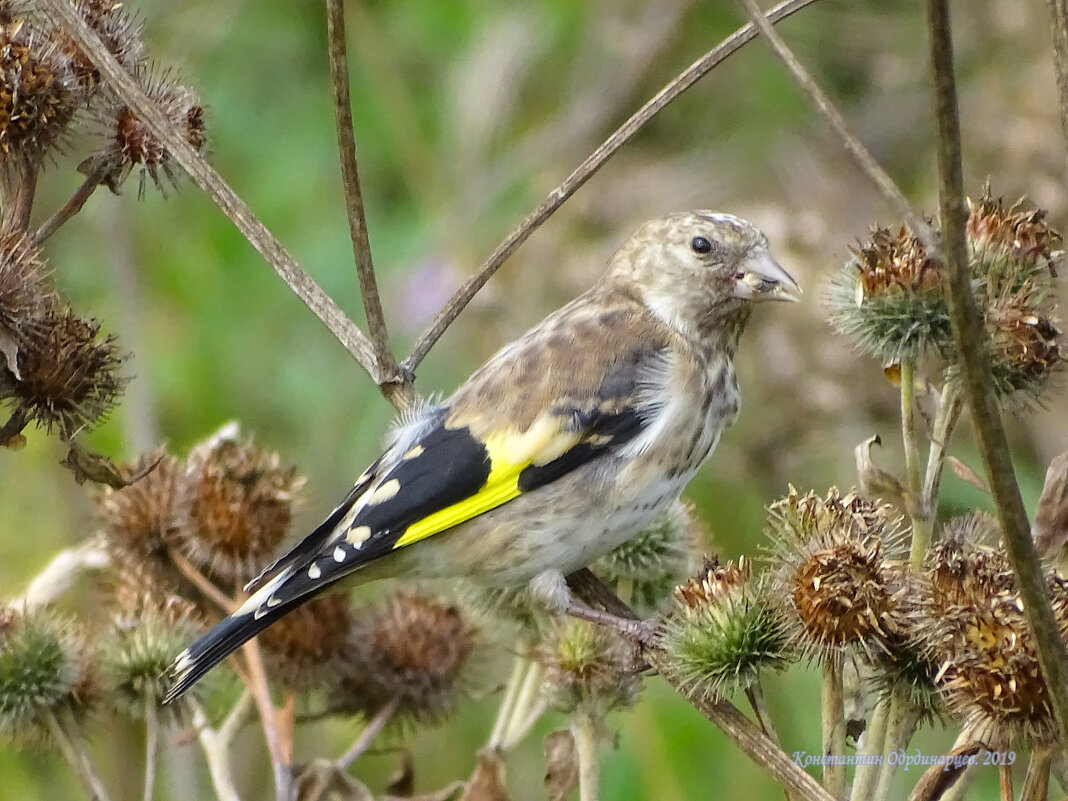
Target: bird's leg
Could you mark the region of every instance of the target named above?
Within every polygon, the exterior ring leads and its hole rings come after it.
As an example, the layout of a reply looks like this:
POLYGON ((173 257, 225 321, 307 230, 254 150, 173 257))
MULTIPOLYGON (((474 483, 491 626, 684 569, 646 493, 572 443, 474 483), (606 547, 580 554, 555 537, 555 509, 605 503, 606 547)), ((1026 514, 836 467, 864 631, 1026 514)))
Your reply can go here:
POLYGON ((555 613, 568 615, 616 630, 635 641, 643 648, 657 646, 661 628, 656 620, 643 621, 589 570, 585 568, 571 574, 566 578, 558 571, 546 571, 534 578, 531 584, 531 593, 555 613), (606 611, 592 607, 586 600, 591 600, 613 611, 606 611))

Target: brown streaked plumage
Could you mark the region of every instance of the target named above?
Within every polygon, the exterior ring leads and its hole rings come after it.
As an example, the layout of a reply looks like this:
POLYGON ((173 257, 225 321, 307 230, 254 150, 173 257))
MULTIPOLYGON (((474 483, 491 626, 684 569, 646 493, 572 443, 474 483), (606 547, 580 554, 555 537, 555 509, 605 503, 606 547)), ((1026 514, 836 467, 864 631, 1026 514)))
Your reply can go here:
POLYGON ((343 578, 367 581, 392 575, 461 576, 496 585, 530 584, 535 593, 559 610, 578 611, 562 577, 601 556, 642 529, 677 498, 738 412, 739 399, 731 360, 755 299, 798 299, 797 284, 768 256, 766 239, 750 224, 729 215, 699 211, 671 215, 645 224, 615 254, 599 283, 494 355, 449 398, 406 415, 397 426, 384 453, 322 524, 249 586, 256 591, 242 607, 177 658, 171 698, 176 697, 225 656, 284 614, 343 578))

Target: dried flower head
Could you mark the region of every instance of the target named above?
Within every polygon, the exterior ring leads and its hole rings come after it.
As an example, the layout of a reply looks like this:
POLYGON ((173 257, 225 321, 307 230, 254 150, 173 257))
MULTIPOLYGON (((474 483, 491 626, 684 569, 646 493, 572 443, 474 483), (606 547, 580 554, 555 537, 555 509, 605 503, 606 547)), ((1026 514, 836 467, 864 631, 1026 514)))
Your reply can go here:
POLYGON ((0 735, 25 743, 34 743, 49 739, 49 719, 66 711, 81 711, 85 705, 84 693, 90 668, 87 660, 85 646, 71 622, 44 609, 21 612, 7 608, 3 614, 4 624, 0 631, 0 735))
POLYGON ((768 601, 763 584, 751 578, 751 563, 742 558, 736 567, 733 561, 724 566, 715 561, 707 561, 702 571, 675 589, 675 597, 680 612, 668 619, 663 644, 670 657, 672 666, 683 679, 682 690, 693 697, 724 696, 736 690, 749 688, 765 670, 785 668, 789 658, 785 628, 779 609, 768 601))
POLYGON ((193 564, 221 582, 239 586, 253 578, 272 561, 273 553, 286 534, 291 521, 296 494, 305 481, 292 466, 282 467, 279 454, 265 450, 251 439, 240 443, 236 438, 223 435, 195 448, 190 454, 184 484, 187 497, 183 502, 190 521, 178 529, 180 547, 193 564))
POLYGON ((545 689, 552 703, 565 712, 581 709, 599 718, 614 709, 630 707, 636 702, 641 686, 641 677, 629 667, 631 660, 628 643, 615 631, 574 618, 565 618, 553 622, 544 632, 535 657, 545 668, 545 689))
POLYGON ((265 630, 259 637, 269 675, 280 680, 288 688, 304 690, 336 677, 342 668, 348 647, 347 640, 354 624, 347 594, 332 594, 317 598, 299 607, 265 630))
POLYGON ((654 612, 669 597, 675 584, 694 569, 702 533, 692 513, 692 508, 680 500, 675 503, 648 527, 590 566, 594 573, 616 591, 622 600, 636 607, 639 612, 654 612))
MULTIPOLYGON (((97 35, 105 47, 127 71, 135 72, 145 61, 145 47, 141 39, 142 23, 131 15, 124 4, 113 0, 71 0, 73 8, 97 35)), ((98 69, 65 32, 56 28, 51 33, 51 38, 69 59, 79 86, 88 95, 100 85, 100 74, 98 69)))
POLYGON ((926 615, 916 617, 912 629, 927 654, 938 667, 935 679, 950 714, 962 720, 973 736, 992 747, 1003 746, 1019 735, 1037 743, 1051 743, 1057 738, 1057 728, 1012 571, 1002 552, 970 538, 980 524, 966 520, 948 529, 942 541, 929 552, 926 562, 927 587, 919 602, 926 615))
POLYGON ((969 211, 966 232, 975 272, 980 275, 996 275, 1015 274, 1017 278, 1027 278, 1019 272, 1021 266, 1028 263, 1038 270, 1052 271, 1061 256, 1060 248, 1062 243, 1060 234, 1048 224, 1046 210, 1024 208, 1026 201, 1023 197, 1007 208, 1002 198, 994 199, 988 183, 978 201, 968 200, 969 211))
POLYGON ((0 151, 5 157, 2 162, 8 163, 12 154, 35 158, 60 141, 74 115, 81 98, 70 61, 59 47, 25 18, 15 16, 10 7, 4 15, 9 21, 0 23, 0 151))
POLYGON ((942 292, 940 269, 916 235, 903 226, 896 232, 873 226, 870 239, 853 250, 851 257, 834 275, 827 294, 831 324, 863 350, 885 363, 896 363, 905 358, 912 359, 931 353, 943 353, 950 347, 952 336, 948 312, 942 292))
POLYGON ((115 402, 125 383, 117 371, 123 360, 118 353, 113 336, 98 338, 99 322, 79 318, 67 307, 52 307, 43 319, 44 331, 39 340, 28 344, 19 351, 19 379, 8 371, 0 370, 0 401, 7 401, 20 413, 50 433, 54 431, 68 440, 80 431, 101 422, 115 402))
POLYGON ((886 640, 903 630, 896 594, 900 580, 901 528, 887 506, 877 505, 851 492, 843 496, 833 487, 824 499, 811 492, 801 497, 791 485, 789 495, 771 506, 769 521, 774 535, 772 558, 774 573, 773 596, 783 601, 792 644, 819 660, 840 659, 848 649, 860 648, 871 658, 873 650, 886 652, 886 640))
MULTIPOLYGON (((134 169, 139 171, 139 197, 143 197, 148 178, 166 196, 167 185, 176 186, 178 175, 175 171, 172 156, 164 144, 148 126, 126 105, 112 103, 101 109, 99 116, 105 135, 104 142, 97 152, 78 167, 83 173, 91 174, 101 170, 103 182, 116 194, 134 169)), ((149 71, 141 70, 138 74, 143 90, 160 108, 171 125, 177 129, 188 144, 199 151, 206 145, 204 110, 193 91, 173 80, 165 74, 156 80, 149 71)))
POLYGON ((123 621, 102 639, 101 666, 103 688, 111 706, 132 719, 144 719, 150 709, 167 720, 176 722, 185 710, 186 701, 164 706, 163 701, 170 686, 170 668, 176 654, 182 651, 195 636, 199 627, 194 619, 174 615, 177 605, 168 612, 147 608, 138 619, 123 621))
POLYGON ((337 709, 373 715, 394 698, 399 699, 398 714, 422 723, 436 723, 451 714, 468 694, 470 687, 469 673, 477 643, 477 633, 464 620, 458 608, 437 598, 408 591, 399 591, 357 617, 349 638, 349 651, 337 689, 337 709))
POLYGON ((31 238, 19 231, 0 236, 0 345, 7 339, 15 348, 11 351, 0 347, 7 357, 6 364, 16 379, 20 377, 16 357, 19 346, 39 340, 44 330, 44 318, 48 310, 55 305, 55 297, 43 258, 31 238))

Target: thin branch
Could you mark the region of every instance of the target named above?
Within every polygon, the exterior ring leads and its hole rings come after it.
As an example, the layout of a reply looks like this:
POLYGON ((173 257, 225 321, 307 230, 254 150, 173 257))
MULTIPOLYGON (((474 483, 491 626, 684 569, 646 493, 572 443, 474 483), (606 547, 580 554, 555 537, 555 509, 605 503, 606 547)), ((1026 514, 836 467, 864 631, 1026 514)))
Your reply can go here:
POLYGON ((374 350, 380 383, 384 394, 395 405, 410 405, 414 400, 410 374, 401 375, 393 355, 374 269, 359 178, 351 107, 343 0, 327 0, 327 33, 332 92, 342 177, 349 225, 355 261, 370 337, 374 350))
POLYGON ((29 227, 41 165, 38 158, 22 157, 14 159, 15 164, 0 171, 0 180, 3 180, 2 215, 0 222, 0 230, 5 233, 26 231, 29 227))
POLYGON ((1054 57, 1054 63, 1059 96, 1059 105, 1063 132, 1066 148, 1068 148, 1068 0, 1047 0, 1050 10, 1054 57))
POLYGON ((169 547, 167 551, 169 559, 178 568, 179 572, 209 599, 223 610, 227 614, 231 613, 239 606, 234 600, 226 595, 207 578, 182 554, 175 547, 169 547))
MULTIPOLYGON (((721 62, 757 36, 753 25, 744 25, 678 75, 637 111, 592 153, 523 220, 494 251, 482 266, 460 287, 417 341, 411 352, 401 363, 402 372, 412 374, 437 341, 475 295, 521 244, 602 167, 605 162, 613 155, 656 114, 721 62)), ((816 0, 784 0, 767 14, 773 22, 782 21, 816 0)))
POLYGON ((842 668, 834 659, 829 659, 823 664, 821 695, 822 747, 822 756, 829 757, 824 764, 822 771, 823 785, 834 798, 843 798, 846 790, 846 777, 844 757, 845 752, 846 730, 842 668))
POLYGON ((400 700, 399 696, 394 696, 376 714, 363 730, 351 747, 337 760, 336 765, 339 770, 346 771, 370 746, 373 741, 381 732, 389 722, 398 709, 400 700))
POLYGON ((252 693, 260 715, 264 736, 271 761, 276 793, 276 801, 290 801, 292 781, 291 765, 286 757, 285 748, 279 727, 278 714, 272 700, 257 638, 253 638, 242 646, 249 675, 248 686, 252 693))
POLYGON ((235 715, 238 709, 247 710, 251 699, 251 694, 246 690, 240 698, 224 724, 218 731, 211 729, 208 725, 207 717, 201 705, 193 697, 189 701, 193 709, 193 724, 197 731, 200 744, 206 758, 213 787, 218 801, 241 801, 235 786, 231 769, 229 748, 233 733, 227 724, 245 714, 243 710, 240 715, 235 715))
POLYGON ((290 288, 327 327, 360 365, 379 383, 385 378, 378 373, 373 346, 366 336, 332 299, 294 259, 222 178, 167 119, 157 104, 148 98, 135 81, 70 5, 69 0, 41 0, 42 7, 79 46, 117 94, 163 143, 169 154, 224 213, 290 288))
POLYGON ((844 118, 827 97, 771 25, 771 14, 762 12, 754 0, 739 0, 764 37, 797 83, 834 131, 865 174, 873 181, 885 197, 923 243, 933 258, 937 258, 940 251, 940 242, 937 234, 925 220, 914 212, 904 195, 886 171, 881 167, 859 139, 853 134, 844 118))
POLYGON ((65 758, 74 770, 90 798, 94 801, 110 801, 110 796, 98 773, 89 758, 84 742, 66 730, 55 712, 48 711, 43 714, 43 719, 65 758))
POLYGON ((1018 578, 1019 590, 1053 708, 1059 723, 1062 744, 1068 741, 1068 657, 1048 600, 1041 566, 1032 541, 1029 522, 1023 506, 995 396, 981 317, 971 290, 965 231, 967 216, 963 188, 959 118, 953 62, 951 28, 947 0, 927 0, 931 61, 934 78, 939 139, 938 156, 940 212, 944 242, 945 283, 952 327, 960 356, 965 395, 968 399, 1008 555, 1018 578))
POLYGON ((40 245, 70 219, 78 213, 99 185, 108 171, 110 164, 104 159, 100 159, 68 201, 48 218, 37 230, 34 237, 36 244, 40 245))
POLYGON ((145 723, 146 727, 145 742, 145 769, 143 793, 142 797, 143 801, 152 801, 156 784, 159 732, 159 721, 155 701, 152 695, 146 691, 144 699, 145 723))

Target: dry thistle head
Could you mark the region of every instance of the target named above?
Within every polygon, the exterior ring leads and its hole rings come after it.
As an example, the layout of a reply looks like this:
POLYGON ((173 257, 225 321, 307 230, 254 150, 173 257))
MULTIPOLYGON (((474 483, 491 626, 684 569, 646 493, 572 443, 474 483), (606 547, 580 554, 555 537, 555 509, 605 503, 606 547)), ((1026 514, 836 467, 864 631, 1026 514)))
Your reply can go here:
MULTIPOLYGON (((177 186, 177 176, 171 154, 151 129, 125 104, 112 103, 101 109, 98 116, 105 133, 103 146, 78 167, 83 173, 90 174, 99 169, 104 171, 102 181, 116 194, 134 169, 139 171, 139 197, 143 197, 146 182, 149 178, 160 192, 166 196, 167 185, 177 186)), ((177 129, 188 144, 199 151, 206 145, 204 110, 193 91, 173 80, 166 74, 155 79, 148 70, 140 70, 137 76, 145 93, 157 103, 170 123, 177 129)))
POLYGON ((189 520, 180 510, 180 503, 185 496, 182 486, 185 480, 184 470, 178 461, 161 447, 144 454, 124 469, 125 474, 142 477, 120 490, 105 488, 95 494, 96 513, 111 558, 112 568, 108 573, 112 604, 126 620, 137 620, 141 614, 158 612, 169 618, 194 617, 192 604, 181 597, 200 598, 199 593, 188 582, 171 561, 169 549, 179 541, 179 528, 189 520))
POLYGON ((914 615, 912 630, 931 660, 939 667, 935 679, 950 714, 961 720, 977 739, 993 747, 1006 745, 1018 735, 1033 743, 1049 744, 1057 738, 1057 728, 1012 571, 1000 549, 988 547, 973 539, 978 524, 966 520, 948 528, 943 540, 929 552, 926 562, 927 587, 920 596, 919 607, 927 613, 914 615))
POLYGON ((137 619, 128 619, 119 623, 102 639, 100 656, 103 690, 110 705, 129 718, 142 721, 150 707, 165 720, 177 722, 186 710, 187 699, 173 705, 164 705, 163 701, 170 686, 170 667, 175 657, 198 633, 199 627, 195 618, 183 615, 181 610, 191 611, 191 605, 176 603, 167 608, 146 607, 137 619))
POLYGON ((47 742, 49 738, 48 718, 69 711, 77 713, 85 710, 91 671, 85 644, 71 622, 46 609, 35 609, 24 612, 6 608, 0 614, 0 736, 25 744, 47 742))
POLYGON ((123 360, 119 354, 113 337, 98 338, 99 322, 79 318, 67 307, 52 307, 43 318, 44 331, 38 340, 28 344, 19 351, 19 379, 8 370, 0 369, 0 401, 7 401, 16 411, 50 433, 54 431, 66 440, 102 421, 115 402, 125 383, 117 371, 123 360))
POLYGON ((178 529, 180 548, 193 564, 224 584, 242 586, 271 562, 274 551, 285 536, 291 521, 296 495, 305 482, 292 466, 282 468, 280 455, 265 450, 251 439, 242 442, 223 434, 196 448, 189 455, 184 487, 187 497, 182 500, 190 521, 178 529))
POLYGON ((348 647, 347 641, 354 622, 346 594, 333 594, 316 598, 292 611, 261 634, 259 640, 262 646, 269 676, 280 680, 288 688, 304 690, 337 676, 342 667, 348 647))
POLYGON ((636 606, 638 611, 651 613, 657 610, 670 595, 675 584, 695 568, 696 557, 703 535, 690 507, 680 499, 648 527, 593 564, 591 568, 595 574, 613 588, 624 602, 636 606))
POLYGON ((770 506, 773 576, 771 594, 782 601, 791 644, 819 661, 842 658, 847 651, 859 648, 869 656, 887 650, 886 641, 903 629, 896 595, 900 578, 901 532, 898 519, 891 516, 890 508, 861 498, 852 491, 843 497, 835 487, 823 499, 811 492, 801 497, 791 485, 789 496, 770 506))
POLYGON ((782 669, 788 663, 787 637, 780 611, 767 600, 764 584, 751 578, 751 563, 742 558, 736 567, 732 561, 725 566, 709 559, 701 572, 676 588, 675 597, 679 613, 668 619, 664 637, 664 646, 670 657, 672 666, 683 679, 682 690, 692 697, 725 696, 736 690, 749 688, 766 669, 782 669))
POLYGON ((477 632, 466 623, 457 607, 434 597, 403 590, 393 594, 376 606, 357 616, 349 637, 349 651, 336 689, 338 710, 373 715, 394 698, 399 699, 398 714, 419 723, 436 723, 450 715, 469 694, 470 684, 469 674, 477 644, 477 632))
POLYGON ((55 305, 55 297, 45 263, 38 249, 30 237, 19 231, 0 236, 0 349, 6 356, 7 369, 18 379, 21 375, 17 365, 17 354, 20 346, 39 340, 45 328, 44 319, 47 311, 55 305), (13 351, 2 346, 5 339, 11 343, 13 351))
POLYGON ((9 163, 11 155, 35 159, 61 140, 81 100, 81 96, 69 58, 44 34, 26 17, 17 15, 17 9, 9 5, 3 16, 7 20, 0 22, 0 154, 4 155, 3 163, 9 163))
POLYGON ((576 618, 565 618, 554 622, 545 629, 535 657, 545 668, 545 689, 552 703, 565 712, 581 709, 601 718, 611 710, 632 706, 637 700, 641 686, 641 677, 627 666, 631 661, 627 644, 618 633, 576 618))
MULTIPOLYGON (((73 8, 99 37, 107 50, 129 71, 135 72, 145 61, 145 47, 141 39, 142 24, 130 14, 124 4, 113 0, 71 0, 73 8)), ((51 38, 69 59, 79 87, 88 95, 100 86, 100 72, 67 34, 57 28, 51 31, 51 38)))
POLYGON ((978 201, 968 200, 969 214, 966 231, 974 272, 981 276, 1011 277, 1016 282, 1027 279, 1031 270, 1053 272, 1061 254, 1061 236, 1046 220, 1047 212, 1042 209, 1026 209, 1023 197, 1007 208, 1002 198, 993 199, 988 183, 978 201))
POLYGON ((896 231, 873 226, 870 239, 852 250, 852 256, 834 275, 826 297, 831 312, 830 321, 837 331, 851 339, 859 348, 885 363, 895 363, 933 353, 944 353, 951 345, 952 335, 948 313, 941 289, 941 271, 916 235, 903 226, 896 231))

